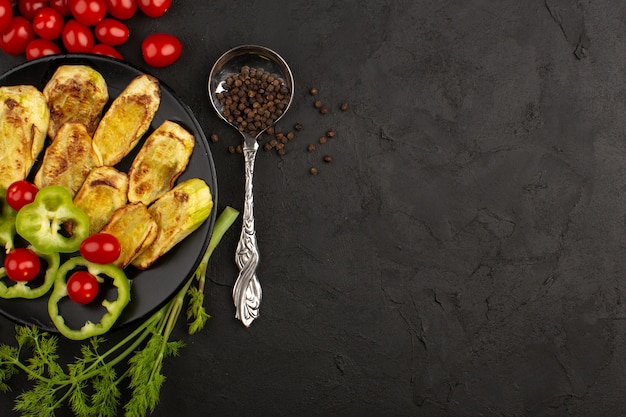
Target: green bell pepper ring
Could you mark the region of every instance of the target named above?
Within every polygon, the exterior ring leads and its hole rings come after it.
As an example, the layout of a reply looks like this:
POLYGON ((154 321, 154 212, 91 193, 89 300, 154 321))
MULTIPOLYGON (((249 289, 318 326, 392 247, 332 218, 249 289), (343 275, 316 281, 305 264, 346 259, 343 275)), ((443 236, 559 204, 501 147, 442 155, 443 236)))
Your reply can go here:
POLYGON ((31 245, 30 249, 34 251, 39 257, 44 259, 47 263, 47 268, 44 277, 44 281, 40 286, 32 287, 32 281, 23 281, 15 282, 8 278, 4 267, 0 267, 0 298, 8 299, 13 298, 35 299, 45 295, 50 289, 54 283, 55 279, 60 263, 60 257, 58 253, 46 254, 37 251, 31 245), (3 281, 5 278, 14 284, 7 286, 3 281))
POLYGON ((26 205, 19 210, 16 217, 16 229, 18 233, 40 252, 47 253, 71 253, 78 250, 82 241, 89 235, 89 219, 87 215, 73 204, 71 193, 66 188, 59 186, 48 186, 42 188, 36 195, 34 201, 26 205))
POLYGON ((14 248, 14 241, 16 230, 15 222, 17 213, 14 209, 10 207, 6 200, 6 190, 0 186, 0 244, 4 245, 7 252, 14 248))
POLYGON ((59 332, 70 340, 81 340, 106 333, 115 323, 130 300, 130 282, 123 270, 112 264, 98 264, 90 262, 81 256, 76 256, 63 263, 58 270, 54 283, 54 287, 48 301, 48 314, 59 332), (72 271, 81 267, 86 268, 88 272, 95 276, 99 283, 105 282, 103 276, 109 277, 117 290, 117 297, 114 301, 106 300, 102 301, 102 305, 107 311, 97 324, 87 320, 83 326, 78 330, 70 328, 65 322, 59 311, 59 302, 68 296, 67 287, 67 280, 72 271))

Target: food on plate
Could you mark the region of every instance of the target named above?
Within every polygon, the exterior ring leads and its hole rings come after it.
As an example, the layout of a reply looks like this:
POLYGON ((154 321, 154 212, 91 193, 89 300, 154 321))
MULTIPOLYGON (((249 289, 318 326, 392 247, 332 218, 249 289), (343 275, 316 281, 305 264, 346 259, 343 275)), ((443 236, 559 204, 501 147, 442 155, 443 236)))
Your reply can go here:
POLYGON ((45 254, 37 251, 31 247, 29 248, 17 248, 12 251, 31 251, 35 256, 44 261, 43 266, 40 270, 39 274, 43 274, 43 282, 39 283, 34 283, 31 281, 24 281, 10 282, 10 286, 5 284, 4 279, 9 277, 5 267, 0 268, 0 298, 8 299, 13 298, 35 299, 44 296, 50 289, 54 282, 56 274, 60 264, 60 257, 58 253, 45 254))
POLYGON ((118 239, 121 248, 121 252, 114 264, 121 268, 126 267, 137 255, 151 244, 157 236, 157 231, 158 227, 156 222, 146 206, 142 203, 131 203, 115 211, 109 222, 102 228, 101 233, 106 233, 114 236, 118 239))
POLYGON ((198 228, 210 215, 213 205, 211 190, 203 180, 198 178, 192 178, 178 184, 158 199, 149 207, 149 211, 158 226, 157 236, 153 243, 144 250, 131 263, 139 269, 147 269, 160 257, 198 228))
POLYGON ((115 211, 127 204, 128 180, 127 175, 113 167, 105 166, 100 166, 92 169, 74 199, 74 204, 84 212, 89 217, 90 223, 89 233, 92 234, 99 232, 109 220, 115 211))
POLYGON ((46 148, 41 166, 35 176, 34 183, 39 189, 51 185, 60 185, 68 189, 73 197, 80 188, 92 169, 100 165, 99 159, 92 146, 92 139, 83 123, 70 122, 62 125, 50 145, 46 148))
POLYGON ((0 187, 7 188, 14 182, 26 178, 43 147, 50 118, 50 113, 44 95, 33 86, 26 85, 0 87, 0 187))
POLYGON ((113 102, 102 118, 93 136, 94 148, 101 158, 103 165, 113 166, 122 160, 136 145, 149 127, 160 104, 160 88, 158 80, 152 76, 145 74, 135 77, 113 102))
POLYGON ((26 180, 20 180, 11 184, 6 191, 6 203, 12 208, 17 211, 27 204, 31 203, 34 199, 38 191, 38 188, 30 182, 26 180))
POLYGON ((82 257, 78 256, 68 260, 59 267, 54 283, 54 287, 48 301, 48 313, 54 324, 61 334, 70 339, 81 340, 106 333, 117 320, 130 300, 130 283, 123 270, 111 264, 96 264, 88 261, 82 257), (77 271, 86 271, 95 277, 101 285, 105 284, 114 286, 116 290, 116 299, 104 299, 101 304, 107 311, 96 324, 87 320, 79 330, 71 328, 59 311, 59 305, 68 295, 68 288, 67 281, 77 271))
POLYGON ((78 250, 82 241, 89 235, 89 217, 74 205, 69 190, 61 186, 47 186, 38 192, 33 202, 22 207, 17 213, 15 225, 17 233, 25 239, 38 251, 44 253, 71 253, 78 250))
POLYGON ((102 115, 103 110, 109 98, 107 85, 102 75, 94 69, 85 65, 62 65, 55 72, 43 89, 43 93, 47 101, 50 112, 50 123, 48 129, 49 138, 55 138, 58 129, 67 122, 80 122, 85 125, 90 136, 93 136, 102 115))
POLYGON ((14 247, 14 238, 16 233, 15 226, 15 220, 17 212, 9 205, 6 199, 6 190, 0 186, 0 245, 3 245, 7 252, 14 247))
POLYGON ((121 253, 120 243, 116 237, 112 235, 104 233, 96 233, 91 235, 82 242, 79 250, 81 255, 86 259, 91 262, 102 264, 107 264, 115 262, 121 253))
POLYGON ((148 205, 172 188, 176 180, 186 168, 194 148, 194 136, 177 123, 170 121, 165 121, 148 137, 133 161, 128 174, 129 180, 128 201, 133 202, 141 202, 148 205))

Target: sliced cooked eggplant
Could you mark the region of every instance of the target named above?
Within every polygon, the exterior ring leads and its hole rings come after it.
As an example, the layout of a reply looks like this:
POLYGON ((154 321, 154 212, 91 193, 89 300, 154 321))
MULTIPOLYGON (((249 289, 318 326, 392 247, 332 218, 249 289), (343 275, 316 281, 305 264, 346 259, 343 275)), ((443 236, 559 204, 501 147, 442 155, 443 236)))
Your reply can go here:
POLYGON ((107 85, 104 78, 97 70, 85 65, 61 65, 55 72, 44 88, 43 93, 46 98, 50 112, 50 123, 48 129, 48 136, 53 139, 63 124, 70 122, 79 122, 85 125, 90 136, 93 136, 102 114, 103 109, 109 98, 107 85))
POLYGON ((34 179, 35 185, 40 189, 46 186, 53 185, 63 186, 69 190, 74 197, 93 168, 100 165, 99 159, 92 147, 92 139, 83 123, 71 122, 63 125, 58 131, 56 136, 50 145, 46 148, 41 166, 34 179))
POLYGON ((90 234, 99 232, 110 219, 116 210, 126 205, 127 201, 128 179, 127 175, 112 167, 103 166, 92 169, 74 199, 74 204, 85 212, 90 220, 90 234))
POLYGON ((49 123, 50 113, 44 95, 33 86, 26 85, 0 87, 0 186, 6 188, 15 181, 25 179, 30 171, 44 144, 49 123))
POLYGON ((155 77, 143 74, 133 79, 129 84, 112 103, 110 107, 105 113, 96 130, 93 137, 95 150, 99 154, 104 165, 113 166, 123 159, 136 145, 150 125, 160 104, 160 87, 158 81, 155 77))
POLYGON ((133 265, 140 269, 147 269, 161 256, 168 251, 194 231, 209 217, 213 206, 212 194, 210 188, 202 179, 193 178, 180 183, 157 200, 149 207, 149 211, 158 225, 158 232, 155 241, 143 251, 132 261, 133 265))
POLYGON ((170 121, 165 121, 148 137, 132 163, 129 173, 129 185, 128 198, 130 202, 141 202, 148 205, 171 189, 175 181, 186 168, 194 148, 194 136, 177 123, 170 121))
POLYGON ((142 203, 135 203, 133 204, 128 204, 114 212, 113 216, 101 231, 103 233, 108 233, 116 237, 120 243, 121 251, 120 255, 114 263, 121 268, 126 267, 138 253, 142 251, 152 243, 157 235, 157 224, 145 205, 142 203))

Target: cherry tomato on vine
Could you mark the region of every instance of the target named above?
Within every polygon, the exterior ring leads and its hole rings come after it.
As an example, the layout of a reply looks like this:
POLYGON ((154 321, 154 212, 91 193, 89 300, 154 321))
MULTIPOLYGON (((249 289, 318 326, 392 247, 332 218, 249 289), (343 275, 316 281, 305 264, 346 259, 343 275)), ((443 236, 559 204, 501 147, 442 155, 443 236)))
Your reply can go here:
POLYGON ((68 0, 51 0, 50 2, 50 6, 58 11, 64 16, 69 16, 71 15, 71 11, 69 7, 68 0))
POLYGON ((44 56, 59 54, 61 53, 59 46, 51 40, 36 38, 29 43, 26 48, 26 56, 27 60, 32 60, 44 56))
POLYGON ((44 39, 51 40, 57 39, 61 36, 64 24, 64 19, 61 13, 57 10, 51 7, 44 7, 37 10, 33 20, 33 29, 36 35, 44 39))
POLYGON ((7 54, 12 55, 19 55, 25 52, 27 46, 30 41, 35 38, 35 34, 29 21, 25 18, 21 16, 14 16, 8 28, 0 35, 0 49, 7 54))
POLYGON ((32 21, 37 10, 43 7, 47 7, 49 4, 49 0, 18 0, 18 8, 21 15, 23 17, 30 21, 32 21))
POLYGON ((39 274, 41 267, 39 258, 32 250, 25 248, 16 248, 9 252, 5 257, 4 266, 7 276, 14 281, 31 281, 39 274))
POLYGON ((0 33, 4 32, 8 27, 13 17, 13 11, 10 0, 0 0, 0 33))
POLYGON ((68 0, 68 4, 72 15, 79 22, 87 26, 93 26, 105 17, 107 10, 104 0, 68 0))
POLYGON ((80 254, 86 259, 91 262, 101 264, 106 264, 114 262, 119 257, 121 250, 120 244, 117 238, 111 234, 103 233, 96 233, 84 239, 80 246, 80 254))
POLYGON ((94 38, 90 28, 75 20, 71 19, 65 23, 65 25, 63 29, 62 36, 63 43, 67 51, 73 53, 86 53, 90 52, 94 45, 94 38))
POLYGON ((150 17, 155 18, 162 16, 168 10, 172 3, 172 0, 137 0, 137 5, 142 12, 146 15, 150 17))
POLYGON ((159 33, 147 36, 142 43, 142 51, 143 57, 146 63, 153 67, 159 68, 167 66, 177 61, 181 54, 182 50, 182 44, 174 35, 163 33, 159 33))
POLYGON ((135 15, 137 8, 137 0, 105 0, 106 5, 108 13, 112 16, 116 18, 121 20, 125 20, 129 19, 135 15))
POLYGON ((106 56, 123 60, 123 56, 112 46, 104 44, 97 44, 91 49, 90 53, 100 55, 106 56))
POLYGON ((8 205, 15 210, 18 211, 25 205, 30 203, 35 200, 35 196, 39 190, 34 184, 24 180, 14 181, 7 189, 6 194, 6 200, 8 205))
POLYGON ((111 18, 105 18, 96 25, 94 31, 97 39, 101 42, 108 45, 115 46, 121 45, 127 41, 129 37, 129 30, 128 26, 118 20, 111 18))
POLYGON ((67 292, 70 299, 75 302, 81 304, 87 304, 94 300, 98 293, 99 289, 99 283, 94 275, 86 271, 78 271, 73 273, 67 281, 67 292))

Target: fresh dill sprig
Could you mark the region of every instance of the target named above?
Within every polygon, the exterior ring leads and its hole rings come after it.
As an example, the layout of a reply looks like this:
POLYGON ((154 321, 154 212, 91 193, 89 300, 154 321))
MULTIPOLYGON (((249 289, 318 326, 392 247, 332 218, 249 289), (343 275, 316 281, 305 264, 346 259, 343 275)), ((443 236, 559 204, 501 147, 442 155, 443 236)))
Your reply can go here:
POLYGON ((187 318, 189 335, 202 329, 209 316, 204 309, 204 285, 209 257, 240 212, 228 206, 218 218, 207 250, 194 274, 172 300, 140 324, 127 336, 104 352, 100 352, 103 338, 95 336, 81 346, 80 353, 73 363, 65 363, 65 368, 59 363, 58 346, 58 337, 29 326, 16 326, 16 347, 0 343, 0 392, 9 392, 11 388, 9 383, 13 376, 23 371, 32 383, 32 388, 19 394, 15 400, 14 409, 23 417, 53 417, 58 409, 67 405, 79 417, 115 417, 119 415, 121 388, 125 383, 131 393, 131 398, 123 407, 125 417, 142 417, 153 411, 158 404, 161 387, 166 378, 162 373, 163 360, 171 356, 178 356, 184 342, 169 340, 188 297, 187 318), (115 370, 120 368, 124 369, 120 375, 115 370))

